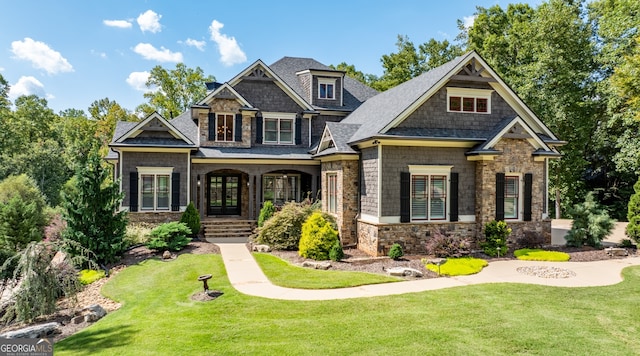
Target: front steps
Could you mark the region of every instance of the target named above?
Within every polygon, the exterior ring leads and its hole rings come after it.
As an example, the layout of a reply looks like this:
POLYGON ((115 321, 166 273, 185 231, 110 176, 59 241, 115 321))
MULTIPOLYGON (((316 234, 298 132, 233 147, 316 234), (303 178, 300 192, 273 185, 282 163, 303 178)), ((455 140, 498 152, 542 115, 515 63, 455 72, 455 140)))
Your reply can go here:
POLYGON ((222 218, 207 218, 202 221, 202 225, 204 229, 204 236, 207 241, 213 243, 245 243, 249 241, 249 238, 257 224, 255 220, 247 220, 222 218))

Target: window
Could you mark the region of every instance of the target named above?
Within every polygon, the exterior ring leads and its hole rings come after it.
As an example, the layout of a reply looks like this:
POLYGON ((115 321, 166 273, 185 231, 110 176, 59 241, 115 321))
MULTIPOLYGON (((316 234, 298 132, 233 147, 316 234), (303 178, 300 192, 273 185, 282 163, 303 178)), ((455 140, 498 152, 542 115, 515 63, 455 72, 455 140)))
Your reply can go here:
POLYGON ((293 130, 294 120, 293 118, 264 118, 264 143, 287 144, 293 144, 294 140, 293 130))
POLYGON ((156 167, 137 167, 140 185, 139 194, 139 200, 141 203, 140 209, 148 211, 159 210, 170 210, 171 206, 171 175, 174 168, 156 167))
POLYGON ((234 141, 234 114, 218 114, 216 117, 216 141, 220 141, 227 142, 234 141))
POLYGON ((519 190, 519 186, 520 176, 505 176, 504 211, 504 219, 519 219, 519 203, 520 197, 519 190))
POLYGON ((413 220, 446 220, 447 176, 439 175, 412 175, 412 181, 411 204, 411 214, 413 220))
POLYGON ((318 94, 319 99, 335 99, 335 80, 327 79, 319 79, 318 81, 319 85, 318 94))
POLYGON ((448 110, 450 112, 481 113, 490 113, 490 106, 491 90, 479 89, 457 88, 447 88, 448 110))
POLYGON ((337 174, 331 173, 327 175, 328 204, 327 206, 329 213, 337 213, 337 174))
POLYGON ((272 201, 274 205, 282 205, 289 201, 299 201, 299 189, 300 179, 299 175, 281 175, 271 174, 263 176, 263 201, 272 201))

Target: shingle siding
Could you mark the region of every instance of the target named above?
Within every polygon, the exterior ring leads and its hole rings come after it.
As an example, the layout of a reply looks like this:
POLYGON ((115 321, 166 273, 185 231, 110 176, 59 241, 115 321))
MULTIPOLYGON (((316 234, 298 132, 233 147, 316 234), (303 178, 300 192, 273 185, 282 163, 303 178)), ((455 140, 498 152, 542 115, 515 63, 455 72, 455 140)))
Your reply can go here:
POLYGON ((377 147, 373 147, 362 150, 361 180, 361 185, 360 189, 361 199, 360 201, 361 205, 362 213, 374 216, 378 216, 378 156, 377 147))
POLYGON ((299 105, 273 82, 267 81, 247 80, 243 80, 234 87, 235 90, 255 107, 266 112, 291 112, 293 113, 302 111, 304 109, 299 105))

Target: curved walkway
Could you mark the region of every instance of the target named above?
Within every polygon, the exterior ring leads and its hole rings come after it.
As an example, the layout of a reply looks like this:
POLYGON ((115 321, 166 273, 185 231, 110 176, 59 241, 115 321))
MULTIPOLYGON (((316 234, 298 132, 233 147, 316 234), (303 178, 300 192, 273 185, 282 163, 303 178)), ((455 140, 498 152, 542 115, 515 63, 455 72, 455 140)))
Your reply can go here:
POLYGON ((244 294, 272 299, 291 300, 329 300, 394 295, 485 283, 524 283, 563 287, 586 287, 612 285, 622 281, 621 272, 623 268, 640 264, 640 257, 634 257, 591 262, 541 262, 513 260, 492 262, 478 274, 467 276, 424 279, 337 289, 309 290, 286 288, 273 285, 263 273, 244 243, 218 243, 229 279, 234 288, 244 294), (575 273, 575 277, 565 278, 543 278, 520 273, 515 269, 526 266, 541 266, 556 267, 569 270, 575 273))

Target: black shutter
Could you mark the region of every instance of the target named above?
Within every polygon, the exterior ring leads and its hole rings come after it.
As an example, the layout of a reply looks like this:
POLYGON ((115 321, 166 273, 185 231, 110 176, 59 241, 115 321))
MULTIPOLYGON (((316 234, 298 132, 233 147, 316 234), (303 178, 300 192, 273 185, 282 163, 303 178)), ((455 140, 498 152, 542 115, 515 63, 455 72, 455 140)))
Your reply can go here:
POLYGON ((497 173, 496 176, 496 215, 495 219, 498 221, 504 220, 504 206, 505 184, 505 173, 497 173))
POLYGON ((258 115, 257 117, 256 115, 256 144, 262 144, 263 138, 263 120, 262 116, 258 115))
POLYGON ((296 145, 300 145, 302 141, 301 142, 302 132, 301 127, 302 119, 298 117, 298 118, 295 119, 295 143, 296 145))
POLYGON ((173 174, 172 172, 171 189, 172 192, 171 197, 171 210, 174 211, 179 211, 180 203, 179 199, 180 197, 180 173, 176 172, 174 172, 173 174))
POLYGON ((458 195, 458 183, 459 173, 451 173, 450 178, 450 221, 454 222, 459 220, 458 195))
MULTIPOLYGON (((400 222, 410 222, 411 218, 411 173, 407 172, 401 172, 400 198, 400 222)), ((379 199, 379 204, 381 203, 379 199)))
POLYGON ((132 212, 137 212, 138 210, 138 173, 136 172, 130 172, 130 187, 129 206, 130 204, 129 211, 132 212))
POLYGON ((235 141, 238 142, 242 142, 242 114, 236 114, 235 117, 235 141))
POLYGON ((216 137, 216 126, 215 113, 209 113, 208 116, 208 140, 211 141, 215 141, 216 137))
POLYGON ((528 173, 524 175, 524 206, 523 221, 532 221, 532 174, 528 173))

